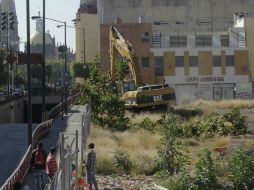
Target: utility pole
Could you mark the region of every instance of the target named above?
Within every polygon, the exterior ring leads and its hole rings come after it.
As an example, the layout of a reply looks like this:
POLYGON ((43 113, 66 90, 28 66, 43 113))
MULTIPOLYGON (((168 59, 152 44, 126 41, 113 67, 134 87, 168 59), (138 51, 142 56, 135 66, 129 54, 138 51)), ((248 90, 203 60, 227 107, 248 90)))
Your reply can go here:
POLYGON ((27 93, 28 99, 27 103, 28 113, 28 119, 27 117, 28 123, 28 146, 32 144, 32 113, 31 96, 31 57, 30 40, 30 1, 28 0, 26 0, 26 5, 27 19, 26 17, 27 23, 27 77, 28 95, 27 93))
POLYGON ((86 60, 86 46, 85 33, 85 28, 81 28, 83 32, 83 41, 84 45, 83 47, 84 51, 83 54, 84 58, 83 59, 85 64, 86 60))
MULTIPOLYGON (((6 12, 1 12, 1 31, 5 31, 6 29, 6 54, 8 55, 9 38, 8 21, 8 13, 6 12)), ((10 93, 10 67, 8 61, 7 63, 7 86, 8 96, 10 93)))
MULTIPOLYGON (((67 52, 66 37, 66 29, 67 25, 66 27, 66 22, 64 22, 64 33, 65 37, 64 42, 65 40, 64 56, 65 70, 65 76, 64 74, 65 78, 65 81, 67 81, 67 52)), ((68 85, 64 84, 65 88, 65 114, 68 115, 68 110, 67 95, 67 86, 68 85)))
POLYGON ((45 60, 46 60, 45 58, 46 54, 45 45, 45 0, 43 0, 43 54, 42 71, 42 121, 45 121, 46 120, 45 115, 46 110, 45 97, 45 63, 46 65, 45 60))

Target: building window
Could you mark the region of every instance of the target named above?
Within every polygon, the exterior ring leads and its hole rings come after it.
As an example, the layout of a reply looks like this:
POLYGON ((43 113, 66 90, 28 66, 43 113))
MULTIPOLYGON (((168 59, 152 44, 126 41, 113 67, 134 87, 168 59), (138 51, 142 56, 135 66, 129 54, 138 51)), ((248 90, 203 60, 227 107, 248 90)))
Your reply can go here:
POLYGON ((229 35, 221 35, 220 38, 221 43, 221 47, 229 47, 229 35))
POLYGON ((187 47, 187 36, 170 36, 170 47, 187 47))
POLYGON ((161 48, 161 33, 159 32, 153 32, 152 40, 152 44, 154 48, 161 48))
POLYGON ((199 47, 211 47, 212 45, 212 36, 210 35, 200 35, 196 36, 196 46, 199 47))
POLYGON ((221 56, 213 56, 213 66, 216 67, 220 67, 221 65, 221 56))
POLYGON ((163 57, 155 57, 155 76, 164 76, 164 68, 163 57))
POLYGON ((169 23, 166 21, 153 21, 153 25, 167 25, 169 23))
POLYGON ((226 66, 234 66, 235 65, 234 62, 234 55, 227 55, 226 58, 226 66))
POLYGON ((142 57, 142 61, 141 59, 142 63, 142 67, 149 67, 149 57, 142 57))
POLYGON ((155 66, 158 67, 163 67, 164 63, 163 65, 163 57, 159 56, 161 57, 155 57, 155 66))
POLYGON ((150 33, 148 32, 142 32, 141 34, 141 38, 142 42, 149 42, 150 40, 150 33))
POLYGON ((189 56, 189 66, 192 67, 198 67, 198 57, 196 56, 189 56))
POLYGON ((184 67, 184 56, 176 56, 175 59, 175 67, 184 67))

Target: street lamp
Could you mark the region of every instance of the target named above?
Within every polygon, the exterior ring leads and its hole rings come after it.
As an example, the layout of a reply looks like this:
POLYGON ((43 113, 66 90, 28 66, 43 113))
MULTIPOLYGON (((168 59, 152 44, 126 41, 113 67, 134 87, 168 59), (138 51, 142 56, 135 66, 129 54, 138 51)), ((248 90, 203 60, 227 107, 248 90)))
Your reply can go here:
MULTIPOLYGON (((67 55, 66 38, 66 22, 64 21, 62 21, 50 18, 46 18, 44 13, 43 17, 44 21, 44 25, 43 38, 44 52, 44 56, 43 56, 45 60, 45 19, 56 22, 63 24, 65 29, 64 39, 65 43, 64 54, 64 60, 65 74, 67 71, 67 55)), ((67 114, 67 95, 66 90, 65 88, 65 93, 66 109, 66 116, 67 114)), ((36 19, 40 19, 42 17, 40 16, 34 16, 30 17, 34 20, 36 19)), ((45 81, 45 74, 44 72, 43 78, 44 84, 42 84, 44 89, 45 81)), ((45 13, 45 10, 44 11, 45 13)), ((45 64, 45 61, 44 62, 45 64)), ((45 99, 45 96, 44 97, 45 99)))

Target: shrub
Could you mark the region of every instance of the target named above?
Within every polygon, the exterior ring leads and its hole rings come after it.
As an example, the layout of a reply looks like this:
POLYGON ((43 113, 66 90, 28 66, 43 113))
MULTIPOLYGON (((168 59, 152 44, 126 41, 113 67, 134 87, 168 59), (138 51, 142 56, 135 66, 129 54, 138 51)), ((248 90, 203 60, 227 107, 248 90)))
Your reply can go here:
POLYGON ((126 174, 130 174, 132 168, 132 164, 130 158, 130 156, 128 152, 124 150, 117 150, 114 152, 113 161, 114 167, 115 167, 117 171, 121 174, 123 173, 126 174))
POLYGON ((240 190, 251 190, 254 186, 254 172, 253 167, 254 169, 254 155, 253 151, 250 152, 244 149, 241 149, 237 152, 236 152, 232 159, 229 163, 229 173, 230 171, 229 180, 234 184, 234 188, 240 190))
POLYGON ((103 175, 111 175, 116 173, 114 166, 114 164, 112 160, 113 159, 107 156, 103 156, 101 155, 97 160, 96 167, 97 173, 103 175))
POLYGON ((158 120, 159 129, 162 129, 162 132, 168 131, 174 135, 176 135, 176 137, 182 137, 183 133, 181 126, 179 125, 180 121, 180 117, 171 113, 170 113, 167 115, 163 114, 160 120, 158 120))
POLYGON ((173 110, 173 113, 179 115, 184 118, 187 119, 189 119, 193 117, 202 115, 203 113, 203 111, 199 109, 186 109, 180 108, 182 109, 177 109, 173 110))
POLYGON ((176 175, 175 175, 167 180, 164 185, 167 188, 171 190, 197 190, 198 188, 198 186, 194 184, 194 179, 192 178, 188 168, 187 167, 183 167, 180 172, 176 175))
POLYGON ((147 117, 145 117, 141 122, 136 124, 136 125, 137 128, 141 128, 151 132, 154 132, 156 129, 156 123, 152 122, 151 119, 150 119, 147 117))
POLYGON ((211 152, 207 149, 202 149, 200 153, 198 155, 199 159, 197 163, 196 164, 196 182, 199 187, 199 189, 204 190, 209 190, 217 185, 217 181, 216 174, 215 166, 211 156, 211 152))
POLYGON ((222 116, 217 113, 211 113, 207 118, 202 124, 203 129, 205 133, 209 136, 212 136, 216 134, 222 135, 226 135, 229 134, 230 130, 231 129, 227 127, 229 126, 224 124, 227 122, 222 116))
POLYGON ((248 132, 247 131, 246 116, 245 116, 241 114, 239 109, 235 109, 230 112, 223 115, 223 119, 224 117, 226 121, 232 123, 231 133, 236 136, 240 135, 244 135, 248 132))
POLYGON ((176 119, 174 116, 169 118, 164 118, 164 119, 161 123, 161 125, 164 130, 161 138, 161 142, 160 146, 158 150, 158 156, 157 161, 159 169, 163 172, 160 173, 163 175, 172 175, 180 170, 181 166, 183 165, 186 160, 186 158, 184 154, 183 153, 183 148, 181 142, 177 137, 179 136, 179 128, 178 128, 176 119))
POLYGON ((132 173, 133 173, 137 175, 151 175, 155 174, 158 170, 156 163, 153 158, 150 157, 146 155, 140 155, 136 156, 136 154, 133 162, 132 173))

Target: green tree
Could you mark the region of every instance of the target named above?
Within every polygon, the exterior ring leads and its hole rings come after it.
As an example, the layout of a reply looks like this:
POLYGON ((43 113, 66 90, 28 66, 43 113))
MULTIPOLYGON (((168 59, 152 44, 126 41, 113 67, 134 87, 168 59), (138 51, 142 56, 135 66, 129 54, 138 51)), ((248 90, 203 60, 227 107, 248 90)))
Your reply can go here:
POLYGON ((87 63, 89 75, 85 82, 85 84, 81 86, 81 91, 83 92, 83 96, 80 100, 81 103, 85 103, 90 102, 92 107, 93 115, 93 121, 98 125, 103 127, 107 127, 113 130, 120 131, 125 130, 128 126, 128 120, 125 116, 125 109, 124 104, 116 94, 116 91, 108 75, 102 74, 100 70, 100 63, 98 59, 93 63, 87 63))
POLYGON ((253 189, 254 185, 254 169, 253 171, 254 165, 254 154, 253 149, 251 150, 241 149, 235 153, 232 159, 229 163, 229 173, 230 171, 229 180, 234 183, 234 188, 238 190, 249 190, 253 189))
POLYGON ((188 157, 183 153, 184 151, 181 141, 177 138, 179 135, 179 128, 177 123, 178 123, 179 118, 172 114, 167 116, 165 114, 163 117, 159 122, 160 124, 159 128, 163 129, 162 130, 162 136, 160 140, 161 142, 160 146, 158 150, 158 157, 157 161, 159 169, 160 169, 163 176, 172 175, 179 172, 184 165, 186 164, 187 160, 188 157))
POLYGON ((200 153, 198 155, 199 159, 197 163, 196 164, 196 176, 197 184, 201 190, 209 190, 216 186, 217 185, 217 181, 216 174, 215 165, 213 161, 211 156, 211 152, 207 149, 202 149, 200 153))
POLYGON ((78 77, 83 78, 87 78, 88 76, 88 71, 87 64, 85 63, 77 62, 73 62, 72 64, 71 62, 70 69, 72 77, 76 78, 78 77))

